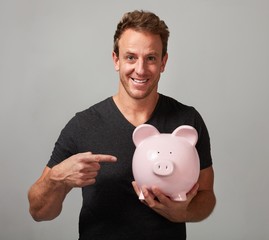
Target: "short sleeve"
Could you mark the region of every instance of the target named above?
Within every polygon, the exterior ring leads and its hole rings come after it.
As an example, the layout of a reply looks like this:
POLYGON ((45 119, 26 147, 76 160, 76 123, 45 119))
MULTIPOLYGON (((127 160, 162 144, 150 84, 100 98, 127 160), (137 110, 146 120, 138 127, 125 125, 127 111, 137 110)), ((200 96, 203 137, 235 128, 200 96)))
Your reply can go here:
POLYGON ((196 145, 196 148, 199 155, 200 161, 200 168, 203 169, 204 169, 211 166, 212 164, 211 147, 210 143, 210 139, 209 135, 208 130, 200 114, 196 111, 195 123, 195 127, 198 133, 198 141, 196 145))
POLYGON ((51 168, 71 156, 77 153, 77 147, 75 143, 76 136, 75 136, 78 127, 76 117, 73 117, 62 130, 56 142, 51 156, 49 162, 48 160, 47 166, 51 168))

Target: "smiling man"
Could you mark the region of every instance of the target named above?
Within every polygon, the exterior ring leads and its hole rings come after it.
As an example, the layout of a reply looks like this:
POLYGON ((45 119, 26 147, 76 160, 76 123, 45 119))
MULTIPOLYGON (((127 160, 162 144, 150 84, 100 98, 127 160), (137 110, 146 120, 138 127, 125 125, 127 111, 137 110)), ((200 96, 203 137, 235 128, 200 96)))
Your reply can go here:
POLYGON ((118 91, 114 96, 92 106, 88 109, 76 114, 63 129, 56 143, 51 157, 41 176, 33 185, 29 191, 30 213, 36 221, 49 220, 56 218, 61 212, 64 199, 72 188, 77 187, 82 188, 83 202, 79 222, 79 239, 119 240, 134 239, 150 239, 154 240, 163 239, 186 239, 186 222, 201 221, 210 215, 215 205, 215 197, 213 189, 214 176, 213 172, 208 131, 202 118, 196 110, 158 92, 158 84, 161 74, 164 70, 168 58, 167 47, 169 32, 166 24, 151 12, 135 11, 125 14, 117 27, 114 37, 114 50, 112 54, 115 69, 119 74, 119 86, 118 91), (201 167, 199 180, 187 195, 187 200, 182 202, 176 202, 167 197, 158 188, 142 189, 146 201, 140 202, 137 197, 139 191, 132 175, 132 158, 135 148, 132 139, 132 134, 136 126, 144 123, 152 124, 161 132, 171 133, 177 127, 185 124, 193 126, 197 130, 199 137, 196 147, 199 154, 201 167))
POLYGON ((120 80, 119 87, 119 92, 113 98, 118 107, 129 121, 131 123, 136 126, 145 122, 149 119, 156 105, 159 95, 157 92, 158 84, 161 74, 164 70, 168 55, 166 54, 162 57, 162 43, 160 35, 142 31, 138 31, 133 29, 126 29, 122 34, 118 41, 119 49, 118 53, 113 52, 113 57, 115 68, 119 73, 120 80))

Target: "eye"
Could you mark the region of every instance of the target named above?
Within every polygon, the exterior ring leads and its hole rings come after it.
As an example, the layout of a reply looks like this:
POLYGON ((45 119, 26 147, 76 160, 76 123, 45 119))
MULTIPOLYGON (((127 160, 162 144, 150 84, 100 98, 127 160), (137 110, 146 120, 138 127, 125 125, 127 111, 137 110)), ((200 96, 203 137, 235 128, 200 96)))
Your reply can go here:
POLYGON ((172 152, 169 153, 172 154, 172 152))
POLYGON ((132 62, 136 59, 135 58, 133 55, 128 55, 125 57, 127 61, 132 62))
POLYGON ((151 62, 152 62, 156 61, 156 57, 154 56, 148 56, 147 60, 151 62))

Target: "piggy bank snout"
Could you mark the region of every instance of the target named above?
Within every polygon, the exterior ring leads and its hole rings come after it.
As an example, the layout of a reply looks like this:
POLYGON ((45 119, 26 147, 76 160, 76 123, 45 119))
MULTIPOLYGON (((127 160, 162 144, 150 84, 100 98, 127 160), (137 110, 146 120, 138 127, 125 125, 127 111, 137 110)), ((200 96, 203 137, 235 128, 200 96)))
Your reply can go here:
POLYGON ((160 160, 162 161, 158 161, 154 163, 153 167, 153 171, 156 175, 163 176, 168 176, 172 174, 174 170, 174 167, 173 162, 165 160, 160 160))

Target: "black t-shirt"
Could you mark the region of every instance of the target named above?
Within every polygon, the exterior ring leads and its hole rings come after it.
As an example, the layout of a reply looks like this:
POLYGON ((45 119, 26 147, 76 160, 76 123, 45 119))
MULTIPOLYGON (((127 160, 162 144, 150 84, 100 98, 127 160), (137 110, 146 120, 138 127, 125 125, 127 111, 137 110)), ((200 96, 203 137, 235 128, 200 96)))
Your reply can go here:
MULTIPOLYGON (((116 156, 118 160, 114 163, 101 163, 101 168, 96 179, 96 184, 82 188, 83 200, 82 208, 80 213, 79 228, 80 240, 96 240, 132 240, 147 239, 156 240, 163 239, 176 240, 186 239, 186 230, 185 223, 172 223, 149 208, 140 202, 132 187, 133 176, 132 171, 132 157, 135 150, 135 146, 132 140, 132 134, 135 128, 122 114, 117 107, 111 97, 85 110, 76 114, 69 122, 62 131, 56 143, 50 160, 47 166, 52 167, 74 154, 90 151, 95 154, 110 154, 116 156)), ((146 123, 150 124, 156 127, 160 133, 172 133, 174 129, 181 125, 191 125, 197 130, 199 138, 196 146, 200 159, 200 168, 203 169, 212 165, 210 149, 210 142, 207 129, 199 113, 192 107, 184 105, 169 97, 160 94, 158 102, 152 116, 146 123)))

